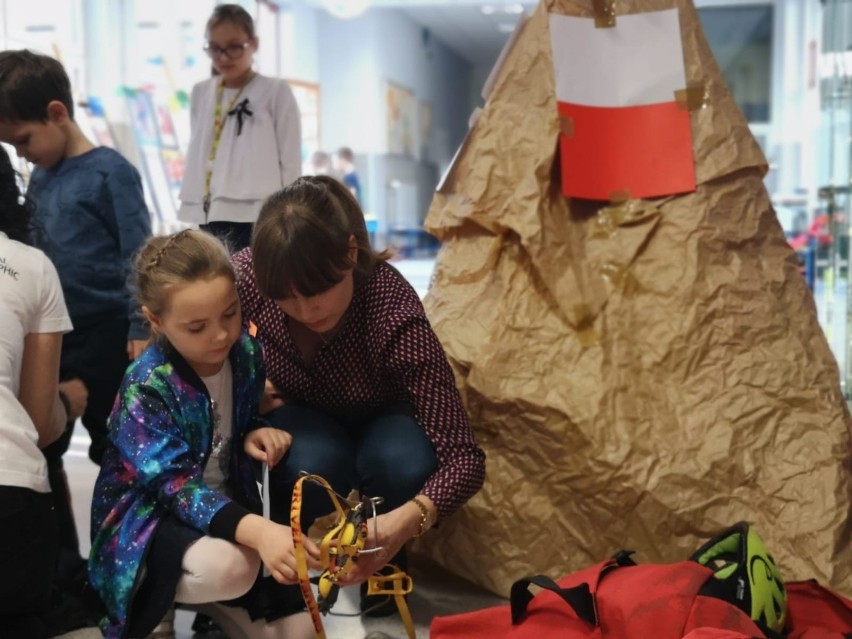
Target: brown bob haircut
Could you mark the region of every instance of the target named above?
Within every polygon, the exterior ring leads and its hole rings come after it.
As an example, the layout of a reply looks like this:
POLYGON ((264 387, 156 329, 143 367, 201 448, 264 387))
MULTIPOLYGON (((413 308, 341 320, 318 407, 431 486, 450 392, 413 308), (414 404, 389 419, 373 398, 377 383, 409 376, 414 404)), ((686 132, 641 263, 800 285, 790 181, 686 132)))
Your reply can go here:
POLYGON ((343 280, 346 271, 353 268, 356 285, 369 278, 378 263, 387 259, 391 255, 387 250, 377 254, 371 247, 363 213, 357 201, 346 186, 333 177, 318 175, 301 177, 266 200, 254 228, 252 242, 253 267, 258 287, 262 294, 273 300, 288 299, 295 293, 308 297, 323 293, 343 280), (352 246, 357 248, 356 262, 350 260, 349 253, 352 246))

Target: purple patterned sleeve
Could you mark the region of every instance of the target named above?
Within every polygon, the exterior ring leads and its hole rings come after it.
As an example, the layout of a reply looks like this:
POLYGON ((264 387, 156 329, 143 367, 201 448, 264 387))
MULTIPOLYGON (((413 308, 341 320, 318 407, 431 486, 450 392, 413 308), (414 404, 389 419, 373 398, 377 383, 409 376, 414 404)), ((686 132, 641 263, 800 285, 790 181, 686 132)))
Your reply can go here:
POLYGON ((399 376, 410 393, 414 402, 417 419, 435 448, 440 466, 423 488, 423 493, 435 502, 440 518, 448 517, 470 499, 482 486, 485 474, 484 453, 476 442, 450 367, 443 349, 424 314, 414 314, 396 327, 386 345, 385 355, 390 371, 399 376))

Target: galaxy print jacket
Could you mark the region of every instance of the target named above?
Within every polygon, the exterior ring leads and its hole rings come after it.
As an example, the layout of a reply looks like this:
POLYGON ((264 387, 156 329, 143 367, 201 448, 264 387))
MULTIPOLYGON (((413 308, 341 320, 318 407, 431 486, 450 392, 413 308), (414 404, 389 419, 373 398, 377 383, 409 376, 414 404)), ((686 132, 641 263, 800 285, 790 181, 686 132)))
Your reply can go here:
POLYGON ((265 375, 260 344, 244 333, 231 350, 229 357, 233 370, 234 414, 228 485, 237 502, 205 485, 201 476, 211 451, 212 429, 212 410, 208 392, 200 378, 181 356, 169 346, 151 345, 127 370, 109 420, 109 441, 94 491, 91 520, 92 544, 89 562, 89 579, 107 608, 107 617, 101 624, 106 639, 118 639, 124 636, 131 602, 145 574, 141 567, 159 521, 168 513, 205 534, 211 534, 211 521, 220 510, 233 506, 231 510, 260 512, 260 499, 248 456, 242 451, 245 433, 267 424, 255 414, 264 387, 265 375))

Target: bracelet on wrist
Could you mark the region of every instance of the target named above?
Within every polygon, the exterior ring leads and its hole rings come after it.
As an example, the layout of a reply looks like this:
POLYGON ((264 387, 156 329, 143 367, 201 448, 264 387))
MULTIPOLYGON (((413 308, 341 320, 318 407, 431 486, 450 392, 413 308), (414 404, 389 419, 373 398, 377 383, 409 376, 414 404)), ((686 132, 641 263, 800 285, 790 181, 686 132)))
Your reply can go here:
POLYGON ((420 512, 420 521, 419 530, 415 536, 415 537, 419 537, 425 533, 431 526, 431 518, 429 510, 425 503, 422 500, 415 496, 409 500, 419 508, 420 512))

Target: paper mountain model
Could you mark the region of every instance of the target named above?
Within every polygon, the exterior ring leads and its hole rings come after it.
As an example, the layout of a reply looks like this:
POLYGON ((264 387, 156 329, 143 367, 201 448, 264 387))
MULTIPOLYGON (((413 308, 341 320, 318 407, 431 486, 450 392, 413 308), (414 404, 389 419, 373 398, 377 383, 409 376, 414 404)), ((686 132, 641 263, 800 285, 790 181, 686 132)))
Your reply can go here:
POLYGON ((814 303, 780 228, 763 183, 766 161, 724 83, 690 0, 619 0, 616 13, 602 14, 607 2, 543 0, 501 60, 483 111, 470 131, 431 206, 425 226, 443 242, 426 304, 429 317, 447 350, 479 440, 487 453, 487 482, 480 494, 416 547, 452 571, 505 596, 514 579, 540 572, 558 577, 631 547, 641 562, 681 561, 714 534, 739 520, 749 520, 776 559, 786 580, 813 578, 848 595, 852 592, 851 505, 852 423, 840 390, 838 369, 818 323, 814 303), (633 71, 650 76, 651 96, 618 69, 616 52, 604 58, 606 74, 575 68, 601 59, 577 46, 607 47, 595 29, 624 34, 637 20, 674 26, 659 38, 682 52, 681 78, 675 76, 681 61, 657 57, 657 67, 639 63, 633 71), (658 147, 616 136, 603 146, 613 121, 637 114, 600 112, 621 108, 659 111, 643 118, 675 142, 658 147), (655 167, 660 161, 682 174, 675 185, 662 183, 655 167), (616 102, 620 86, 633 92, 622 104, 616 102))

